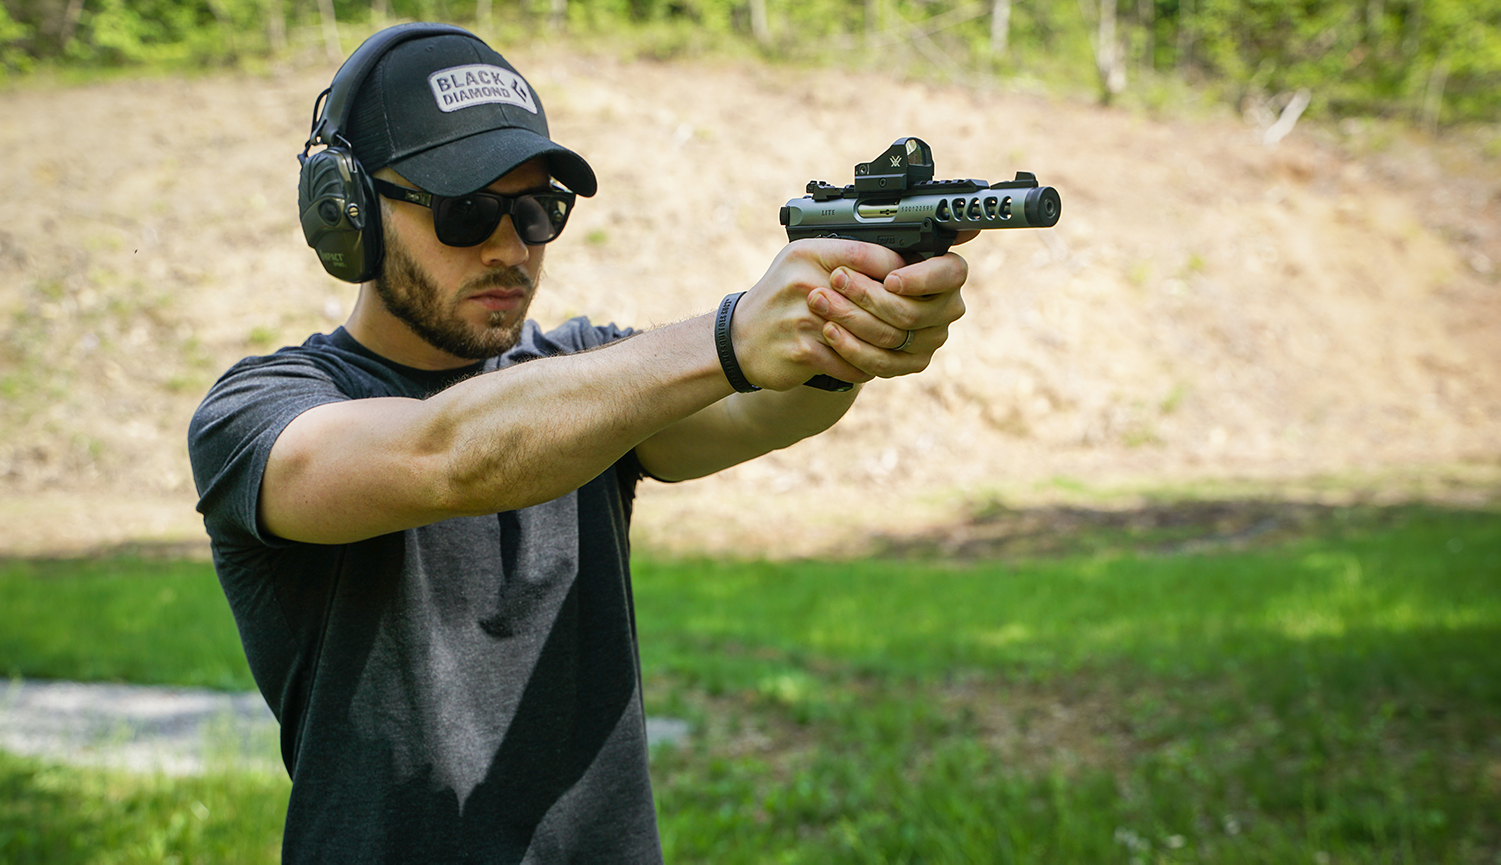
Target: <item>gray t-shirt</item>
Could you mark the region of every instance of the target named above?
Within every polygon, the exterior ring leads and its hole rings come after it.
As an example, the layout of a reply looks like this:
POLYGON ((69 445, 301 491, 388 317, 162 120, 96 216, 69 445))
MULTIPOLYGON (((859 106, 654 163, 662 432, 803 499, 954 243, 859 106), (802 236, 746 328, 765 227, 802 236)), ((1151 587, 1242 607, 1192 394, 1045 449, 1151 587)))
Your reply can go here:
POLYGON ((387 396, 424 398, 468 377, 536 358, 594 348, 629 335, 629 331, 576 319, 547 334, 528 321, 518 346, 505 355, 457 372, 435 373, 396 365, 367 350, 342 329, 266 356, 241 360, 214 385, 189 425, 190 456, 216 566, 259 688, 280 721, 283 757, 293 783, 284 839, 284 862, 661 862, 650 784, 629 568, 628 525, 640 467, 632 453, 575 492, 541 505, 484 517, 458 518, 346 545, 296 544, 267 534, 256 520, 259 486, 272 443, 291 420, 313 406, 336 401, 387 396))

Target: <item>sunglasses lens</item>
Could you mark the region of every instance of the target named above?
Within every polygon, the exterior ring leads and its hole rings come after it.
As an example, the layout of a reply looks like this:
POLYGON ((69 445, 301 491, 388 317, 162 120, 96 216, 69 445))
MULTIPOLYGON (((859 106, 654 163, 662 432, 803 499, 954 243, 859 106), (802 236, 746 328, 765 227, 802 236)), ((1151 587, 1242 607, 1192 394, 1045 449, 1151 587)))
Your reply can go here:
POLYGON ((561 192, 522 196, 512 199, 483 193, 451 198, 434 197, 433 207, 436 233, 440 241, 448 246, 465 247, 479 245, 491 237, 504 215, 511 214, 517 235, 527 244, 536 245, 550 242, 560 234, 566 222, 574 199, 572 193, 561 192))
POLYGON ((556 238, 561 231, 567 217, 567 202, 555 196, 534 196, 528 195, 517 199, 513 207, 512 217, 519 235, 528 244, 539 244, 546 243, 556 238))
POLYGON ((496 197, 475 195, 443 199, 435 208, 435 227, 440 241, 448 245, 464 247, 477 245, 483 242, 493 233, 503 214, 500 201, 496 197))

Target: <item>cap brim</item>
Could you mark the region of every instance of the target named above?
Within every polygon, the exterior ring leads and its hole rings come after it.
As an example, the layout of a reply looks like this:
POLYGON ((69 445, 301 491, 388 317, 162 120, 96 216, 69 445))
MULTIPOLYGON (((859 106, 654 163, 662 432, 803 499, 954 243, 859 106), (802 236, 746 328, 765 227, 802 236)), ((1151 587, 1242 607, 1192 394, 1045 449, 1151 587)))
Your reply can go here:
POLYGON ((519 128, 490 129, 392 162, 390 166, 403 177, 424 190, 443 196, 458 196, 478 190, 532 159, 543 156, 548 161, 550 174, 574 192, 587 198, 597 192, 597 181, 592 169, 582 157, 538 134, 519 128))

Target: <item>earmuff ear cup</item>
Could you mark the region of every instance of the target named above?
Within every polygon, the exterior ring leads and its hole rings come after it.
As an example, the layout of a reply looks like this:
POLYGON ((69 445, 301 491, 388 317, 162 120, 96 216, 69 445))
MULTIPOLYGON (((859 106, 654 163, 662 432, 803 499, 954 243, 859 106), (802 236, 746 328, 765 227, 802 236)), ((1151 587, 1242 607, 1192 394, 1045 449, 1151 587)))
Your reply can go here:
POLYGON ((361 85, 386 53, 409 39, 449 35, 474 37, 473 33, 451 24, 410 23, 388 28, 365 40, 333 75, 333 82, 312 105, 312 128, 298 158, 303 169, 297 181, 297 209, 302 217, 302 232, 323 263, 323 269, 346 282, 364 282, 377 276, 386 248, 380 225, 380 198, 375 197, 375 185, 355 157, 343 130, 361 85), (320 143, 324 150, 311 153, 320 143))
POLYGON ((342 64, 329 88, 314 103, 314 118, 309 136, 300 156, 299 201, 300 219, 306 239, 330 274, 346 282, 363 282, 376 277, 384 252, 378 199, 371 179, 361 167, 342 131, 361 85, 387 51, 405 41, 429 36, 458 35, 474 38, 472 33, 452 25, 416 22, 393 26, 370 37, 342 64), (321 144, 325 148, 313 154, 310 149, 321 144))
POLYGON ((384 253, 378 201, 372 184, 351 153, 337 146, 306 156, 301 168, 298 193, 301 225, 308 245, 316 251, 325 270, 338 279, 355 283, 367 281, 377 274, 384 253))

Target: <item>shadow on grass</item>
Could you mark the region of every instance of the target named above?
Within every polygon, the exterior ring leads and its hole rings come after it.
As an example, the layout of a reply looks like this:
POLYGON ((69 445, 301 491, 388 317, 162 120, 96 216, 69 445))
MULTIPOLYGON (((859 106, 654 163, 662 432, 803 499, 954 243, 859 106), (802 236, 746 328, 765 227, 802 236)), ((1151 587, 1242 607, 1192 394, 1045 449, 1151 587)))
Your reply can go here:
POLYGON ((877 556, 897 558, 984 559, 1125 553, 1164 555, 1265 548, 1312 536, 1331 538, 1402 527, 1415 521, 1470 526, 1497 533, 1496 517, 1501 516, 1501 490, 1484 490, 1475 495, 1485 501, 1476 507, 1413 500, 1393 503, 1359 502, 1336 504, 1273 498, 1148 500, 1117 505, 1088 506, 1069 504, 1014 508, 994 499, 975 503, 965 519, 918 533, 880 535, 873 544, 877 556))
POLYGON ((207 537, 201 539, 181 540, 142 540, 98 545, 79 551, 74 550, 52 554, 44 553, 25 556, 0 556, 0 564, 23 561, 35 563, 56 562, 66 564, 86 561, 104 561, 127 559, 151 562, 174 562, 211 563, 212 553, 207 537))

